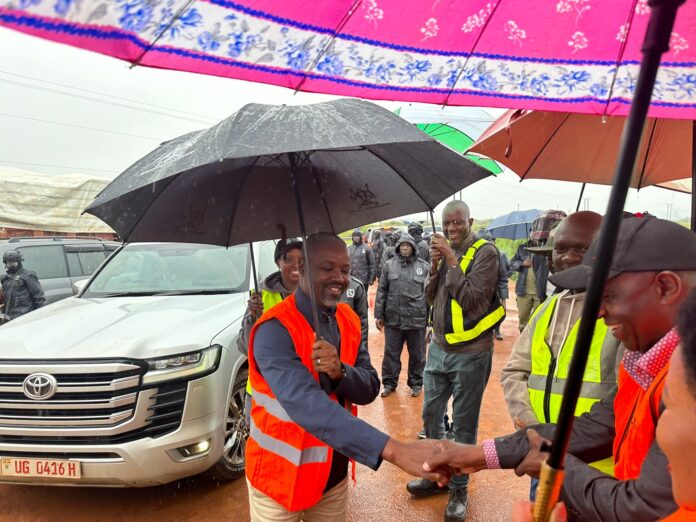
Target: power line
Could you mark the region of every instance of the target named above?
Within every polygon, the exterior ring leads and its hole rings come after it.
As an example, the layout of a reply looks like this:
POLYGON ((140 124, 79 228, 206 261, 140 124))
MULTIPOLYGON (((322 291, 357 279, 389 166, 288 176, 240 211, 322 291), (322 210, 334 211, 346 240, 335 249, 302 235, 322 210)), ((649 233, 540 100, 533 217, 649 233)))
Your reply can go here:
POLYGON ((118 135, 127 137, 131 137, 155 141, 161 143, 163 139, 115 131, 71 124, 42 119, 16 115, 0 112, 0 116, 25 120, 49 124, 80 129, 100 132, 118 135))
POLYGON ((38 163, 27 162, 8 160, 4 160, 0 159, 0 163, 11 164, 38 166, 57 168, 69 170, 80 171, 88 171, 108 173, 114 174, 118 174, 120 172, 108 170, 87 168, 61 165, 38 163))
POLYGON ((144 112, 156 115, 164 116, 175 119, 187 120, 204 125, 210 125, 210 121, 203 121, 205 120, 170 114, 164 112, 130 105, 123 103, 119 103, 101 99, 60 90, 47 88, 30 84, 3 79, 0 79, 0 82, 21 87, 29 88, 51 93, 100 103, 122 108, 144 112))
POLYGON ((61 87, 65 87, 74 90, 111 98, 119 100, 131 102, 173 112, 176 112, 197 118, 207 119, 214 123, 219 119, 212 117, 178 109, 141 101, 136 99, 122 97, 102 92, 83 88, 61 83, 49 81, 43 79, 25 75, 18 74, 2 70, 0 70, 0 74, 3 74, 20 78, 27 79, 61 87))

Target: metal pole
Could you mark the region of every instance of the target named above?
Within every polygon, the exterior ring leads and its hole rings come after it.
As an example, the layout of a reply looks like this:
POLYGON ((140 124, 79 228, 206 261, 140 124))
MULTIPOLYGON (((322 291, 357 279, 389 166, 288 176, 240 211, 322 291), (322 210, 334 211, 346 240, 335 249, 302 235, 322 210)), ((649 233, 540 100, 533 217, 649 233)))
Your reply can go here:
POLYGON ((253 242, 249 242, 249 246, 251 261, 251 265, 253 277, 254 285, 254 291, 257 295, 259 292, 258 278, 257 273, 255 259, 253 246, 253 242))
MULTIPOLYGON (((300 182, 297 170, 297 162, 295 153, 288 153, 290 168, 292 186, 296 203, 301 234, 303 242, 303 254, 307 279, 309 287, 309 294, 312 310, 313 324, 315 332, 315 339, 319 341, 319 323, 318 310, 307 249, 307 238, 301 197, 300 182)), ((332 387, 330 377, 322 371, 319 375, 320 385, 325 392, 330 395, 332 392, 332 387)))
POLYGON ((576 212, 578 212, 579 211, 582 200, 586 185, 586 183, 583 183, 581 189, 577 204, 576 208, 576 212))
POLYGON ((601 300, 603 290, 611 265, 622 216, 622 212, 628 190, 661 57, 669 48, 669 41, 677 10, 684 0, 648 0, 652 10, 642 50, 643 56, 629 115, 623 131, 621 149, 609 202, 598 240, 597 259, 601 262, 595 263, 587 291, 577 338, 549 459, 543 464, 534 512, 534 522, 546 522, 559 497, 563 478, 563 464, 569 441, 574 419, 574 413, 582 384, 582 380, 601 300))

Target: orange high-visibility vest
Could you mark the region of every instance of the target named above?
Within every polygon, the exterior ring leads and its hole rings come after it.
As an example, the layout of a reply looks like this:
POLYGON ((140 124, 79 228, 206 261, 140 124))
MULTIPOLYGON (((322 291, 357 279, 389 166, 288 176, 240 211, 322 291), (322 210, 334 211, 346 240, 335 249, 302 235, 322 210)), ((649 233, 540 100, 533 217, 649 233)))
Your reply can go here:
POLYGON ((696 511, 692 511, 681 508, 674 513, 663 520, 663 522, 692 522, 696 521, 696 511))
MULTIPOLYGON (((319 381, 318 374, 314 371, 311 357, 315 334, 312 327, 297 309, 294 294, 263 314, 251 330, 249 346, 249 378, 253 389, 250 433, 246 447, 246 476, 252 486, 277 502, 290 511, 304 510, 318 503, 324 492, 331 468, 333 449, 293 422, 257 368, 254 359, 254 339, 257 328, 266 321, 276 319, 287 329, 293 342, 296 352, 315 380, 319 381)), ((354 366, 361 338, 360 318, 346 304, 337 304, 336 317, 341 339, 340 348, 340 359, 344 364, 354 366)), ((347 402, 344 406, 355 415, 357 410, 347 402)), ((331 394, 329 399, 337 401, 335 394, 331 394)))
POLYGON ((615 477, 620 480, 630 480, 637 479, 640 474, 641 467, 655 438, 655 430, 660 413, 659 407, 665 380, 669 365, 667 364, 657 375, 647 390, 643 389, 629 374, 621 363, 618 378, 618 390, 614 401, 615 421, 615 438, 613 446, 613 454, 615 462, 615 477))

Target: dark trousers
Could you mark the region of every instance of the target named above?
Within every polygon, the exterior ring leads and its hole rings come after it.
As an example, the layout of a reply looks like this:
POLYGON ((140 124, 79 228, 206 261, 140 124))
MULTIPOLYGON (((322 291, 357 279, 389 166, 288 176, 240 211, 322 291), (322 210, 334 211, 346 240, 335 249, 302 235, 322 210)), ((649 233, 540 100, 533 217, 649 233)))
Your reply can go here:
MULTIPOLYGON (((445 414, 449 398, 453 396, 453 409, 452 416, 454 437, 456 442, 467 444, 476 444, 479 415, 483 395, 491 372, 492 362, 492 351, 476 352, 447 353, 437 343, 432 342, 429 348, 424 383, 423 422, 427 438, 438 439, 445 438, 443 418, 445 414)), ((466 487, 468 483, 468 474, 451 477, 450 487, 466 487)))
POLYGON ((423 374, 425 363, 425 329, 403 330, 385 325, 385 349, 382 370, 382 383, 385 388, 396 388, 401 370, 401 355, 404 343, 406 343, 409 355, 407 385, 411 387, 423 385, 423 374))

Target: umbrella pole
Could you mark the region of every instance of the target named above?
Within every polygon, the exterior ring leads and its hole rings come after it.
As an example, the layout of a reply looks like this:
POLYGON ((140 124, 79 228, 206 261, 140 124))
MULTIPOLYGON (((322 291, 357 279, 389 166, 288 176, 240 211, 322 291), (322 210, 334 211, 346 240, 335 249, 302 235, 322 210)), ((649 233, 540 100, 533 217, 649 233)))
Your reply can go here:
POLYGON ((258 294, 259 292, 258 278, 257 274, 253 244, 252 242, 249 242, 249 247, 251 263, 252 272, 254 284, 254 293, 258 294))
POLYGON ((691 230, 696 232, 696 194, 695 190, 696 184, 696 119, 692 123, 692 177, 691 200, 691 230))
POLYGON ((576 208, 576 212, 578 212, 580 208, 586 185, 586 183, 583 183, 581 189, 578 200, 576 208))
MULTIPOLYGON (((312 310, 313 324, 315 332, 315 339, 319 341, 319 324, 318 309, 316 299, 314 292, 313 280, 308 257, 307 246, 307 239, 299 181, 299 177, 297 174, 297 162, 295 153, 288 153, 290 165, 291 181, 295 199, 303 245, 302 247, 306 273, 307 278, 310 291, 309 291, 312 310)), ((330 377, 322 371, 319 375, 320 385, 325 392, 330 395, 333 392, 330 377)))
POLYGON ((611 265, 625 202, 658 69, 662 54, 669 49, 669 41, 677 10, 684 0, 648 0, 652 8, 650 19, 642 49, 643 56, 628 119, 623 131, 620 153, 610 197, 598 242, 597 258, 599 262, 595 264, 587 291, 575 345, 553 443, 548 461, 543 463, 540 478, 540 484, 533 512, 535 522, 546 522, 559 497, 563 478, 563 465, 574 420, 574 415, 604 287, 611 265))

